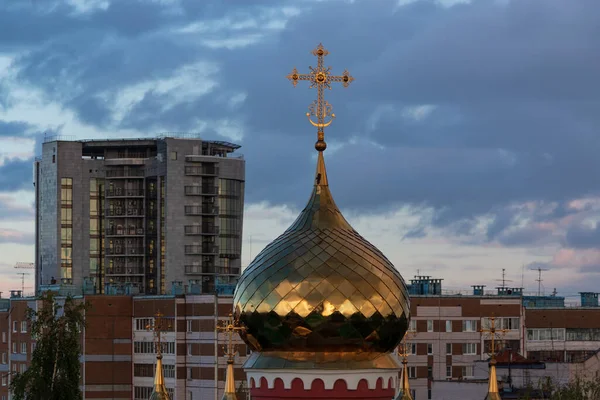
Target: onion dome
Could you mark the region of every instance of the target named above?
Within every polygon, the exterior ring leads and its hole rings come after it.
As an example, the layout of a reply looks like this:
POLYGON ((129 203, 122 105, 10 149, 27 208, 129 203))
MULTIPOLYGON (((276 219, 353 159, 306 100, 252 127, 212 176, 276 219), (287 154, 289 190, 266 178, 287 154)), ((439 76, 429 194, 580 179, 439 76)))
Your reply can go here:
POLYGON ((285 232, 266 247, 245 270, 238 283, 234 298, 235 317, 245 329, 240 335, 254 351, 283 353, 298 360, 303 358, 302 354, 316 353, 316 357, 324 362, 329 358, 351 353, 353 359, 372 360, 395 349, 407 330, 409 318, 409 301, 404 280, 389 260, 374 246, 356 232, 345 219, 335 203, 330 192, 321 145, 319 150, 314 187, 308 203, 296 220, 285 232))

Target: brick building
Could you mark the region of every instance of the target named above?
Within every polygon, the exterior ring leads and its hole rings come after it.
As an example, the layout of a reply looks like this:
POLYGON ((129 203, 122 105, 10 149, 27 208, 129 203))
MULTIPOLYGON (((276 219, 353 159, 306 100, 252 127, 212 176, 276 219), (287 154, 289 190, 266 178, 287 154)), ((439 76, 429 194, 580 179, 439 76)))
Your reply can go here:
MULTIPOLYGON (((476 382, 487 375, 487 361, 491 349, 489 336, 481 332, 489 329, 489 317, 495 317, 496 327, 504 332, 496 335, 496 350, 510 349, 533 361, 570 363, 560 367, 567 371, 578 370, 584 361, 597 354, 600 347, 600 309, 595 293, 582 293, 581 302, 585 307, 565 307, 564 296, 526 296, 520 288, 499 287, 494 291, 484 291, 484 286, 473 286, 471 293, 450 293, 442 290, 442 280, 424 276, 416 276, 408 286, 411 298, 411 335, 408 362, 408 371, 413 398, 417 400, 437 398, 444 386, 434 382, 476 382)), ((538 374, 551 374, 549 370, 538 374)), ((566 376, 574 375, 565 372, 566 376)))
MULTIPOLYGON (((126 296, 90 295, 75 297, 81 301, 89 302, 90 307, 86 314, 86 326, 82 333, 82 377, 81 386, 85 399, 147 399, 152 391, 155 362, 155 352, 153 334, 148 328, 158 311, 164 315, 163 319, 171 320, 163 337, 163 364, 166 386, 172 397, 177 399, 212 400, 222 393, 225 379, 226 358, 223 349, 226 337, 216 333, 216 326, 227 320, 232 310, 232 296, 198 295, 126 296)), ((0 344, 2 383, 0 387, 0 399, 5 400, 10 398, 8 390, 12 373, 23 372, 29 364, 34 346, 26 316, 27 307, 37 309, 39 304, 36 299, 20 297, 20 292, 15 291, 10 299, 0 299, 0 333, 3 339, 0 344)), ((244 375, 241 366, 245 360, 247 351, 244 343, 238 341, 235 369, 235 382, 239 399, 244 400, 246 387, 244 375)))

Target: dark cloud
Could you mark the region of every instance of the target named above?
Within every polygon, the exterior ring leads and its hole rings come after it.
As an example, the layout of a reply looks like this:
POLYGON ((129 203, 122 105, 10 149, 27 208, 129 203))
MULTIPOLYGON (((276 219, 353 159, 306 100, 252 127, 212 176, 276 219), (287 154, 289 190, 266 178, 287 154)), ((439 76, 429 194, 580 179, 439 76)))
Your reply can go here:
POLYGON ((596 223, 593 227, 579 225, 571 227, 567 232, 565 238, 566 246, 568 247, 581 249, 594 248, 600 248, 600 225, 596 223))
POLYGON ((32 167, 34 159, 25 160, 17 159, 7 159, 0 167, 0 188, 4 191, 13 191, 21 189, 31 189, 33 180, 33 171, 32 167))
MULTIPOLYGON (((14 121, 8 122, 0 120, 0 137, 19 137, 24 136, 26 132, 30 130, 32 127, 29 123, 21 121, 15 122, 14 121)), ((2 150, 0 147, 0 153, 2 150)))
MULTIPOLYGON (((599 110, 600 28, 596 20, 600 7, 598 1, 524 0, 501 2, 482 0, 447 8, 432 1, 418 1, 399 8, 394 0, 342 2, 291 2, 241 1, 215 2, 186 0, 173 7, 164 2, 113 1, 109 10, 78 16, 62 6, 49 13, 12 8, 8 16, 37 27, 36 32, 14 31, 12 43, 32 46, 17 62, 20 80, 34 85, 76 112, 81 121, 104 128, 132 128, 154 134, 157 127, 180 131, 195 129, 199 120, 237 119, 247 128, 242 143, 247 162, 247 201, 288 202, 300 207, 307 197, 314 167, 312 156, 315 134, 303 115, 316 93, 304 84, 295 89, 283 78, 295 65, 302 73, 316 62, 309 52, 321 40, 332 53, 325 62, 338 74, 347 67, 357 79, 347 91, 339 87, 326 94, 338 117, 325 136, 330 144, 344 145, 340 151, 326 153, 331 185, 340 206, 369 211, 402 203, 436 209, 432 223, 461 235, 473 233, 476 215, 495 215, 486 233, 490 240, 501 237, 506 244, 537 239, 535 231, 502 236, 514 221, 514 215, 504 207, 526 201, 567 203, 571 199, 598 193, 594 183, 600 179, 600 139, 595 129, 600 122, 599 110), (128 85, 168 77, 181 66, 200 61, 218 64, 216 92, 165 108, 166 96, 151 89, 128 111, 120 126, 111 126, 114 94, 128 85), (303 13, 287 20, 286 30, 266 34, 267 16, 281 6, 297 6, 303 13), (260 43, 236 49, 206 47, 205 39, 239 39, 242 34, 264 35, 260 43), (180 27, 212 20, 213 28, 191 34, 182 33, 180 27), (225 98, 244 92, 247 100, 236 109, 227 106, 225 98), (435 105, 419 111, 418 105, 435 105)), ((218 130, 212 127, 205 136, 218 136, 218 130)))

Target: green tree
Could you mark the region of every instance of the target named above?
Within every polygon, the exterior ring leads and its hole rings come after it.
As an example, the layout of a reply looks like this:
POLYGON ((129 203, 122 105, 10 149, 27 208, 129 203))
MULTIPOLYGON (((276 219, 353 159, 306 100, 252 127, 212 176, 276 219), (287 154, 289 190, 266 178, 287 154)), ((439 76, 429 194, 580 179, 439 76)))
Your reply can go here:
POLYGON ((64 307, 60 305, 53 293, 48 292, 39 299, 39 310, 28 308, 27 313, 31 334, 36 341, 36 346, 33 352, 30 366, 25 372, 16 374, 12 378, 10 388, 14 400, 75 400, 82 399, 82 394, 80 389, 81 367, 79 358, 81 353, 81 329, 85 323, 85 312, 88 306, 69 297, 64 300, 64 307))

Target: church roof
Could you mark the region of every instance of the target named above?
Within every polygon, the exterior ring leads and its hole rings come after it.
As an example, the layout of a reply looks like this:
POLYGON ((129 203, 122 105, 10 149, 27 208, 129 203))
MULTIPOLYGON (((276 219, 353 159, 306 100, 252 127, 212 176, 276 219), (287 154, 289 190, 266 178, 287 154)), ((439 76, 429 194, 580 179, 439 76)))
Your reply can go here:
POLYGON ((171 400, 164 383, 164 377, 162 365, 162 356, 159 351, 159 354, 157 355, 156 372, 155 370, 154 388, 152 393, 149 399, 152 400, 171 400))

